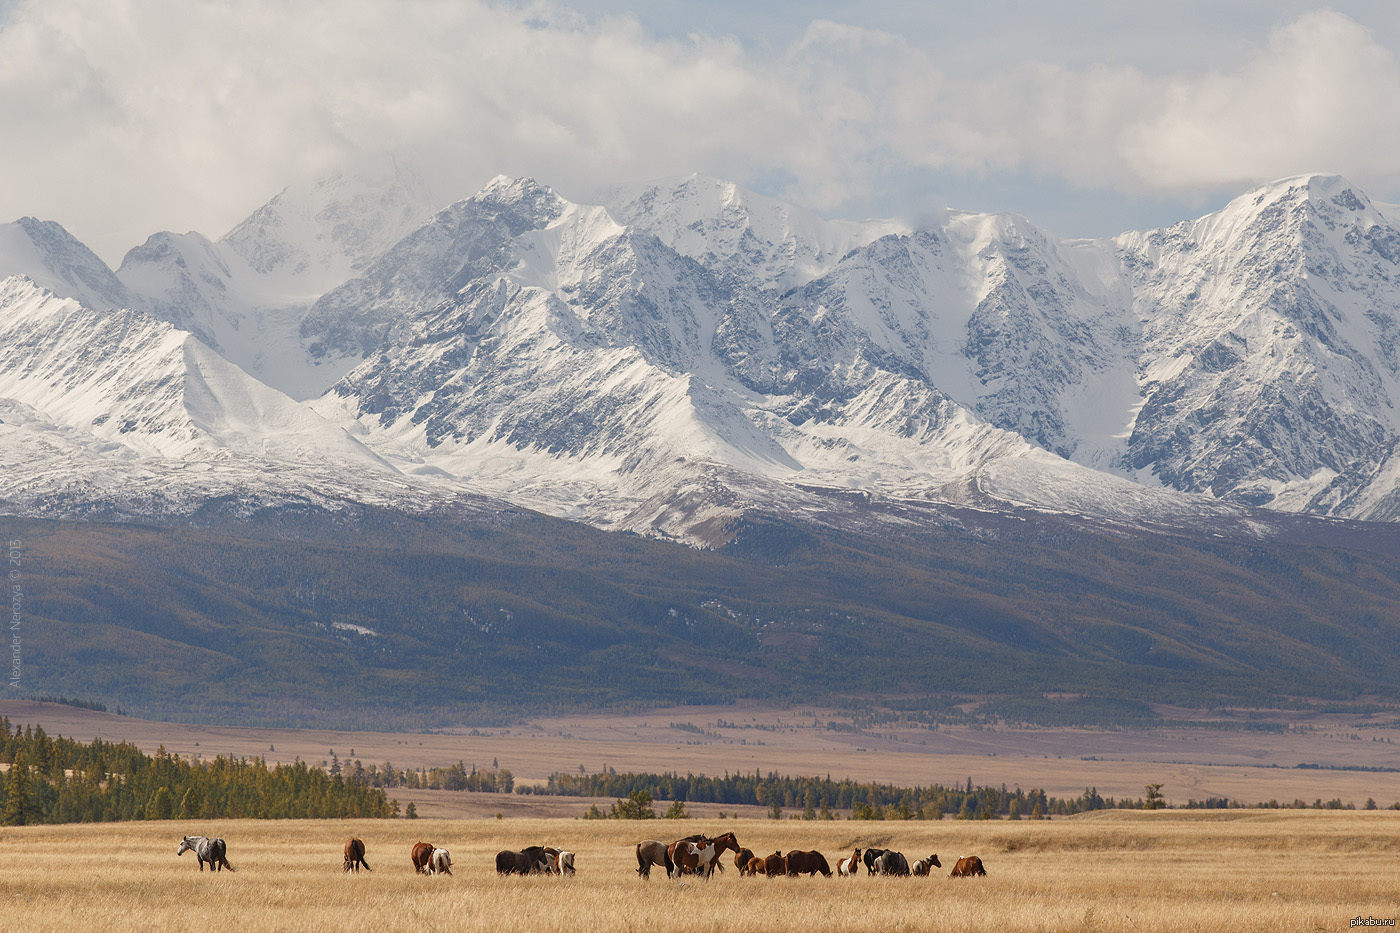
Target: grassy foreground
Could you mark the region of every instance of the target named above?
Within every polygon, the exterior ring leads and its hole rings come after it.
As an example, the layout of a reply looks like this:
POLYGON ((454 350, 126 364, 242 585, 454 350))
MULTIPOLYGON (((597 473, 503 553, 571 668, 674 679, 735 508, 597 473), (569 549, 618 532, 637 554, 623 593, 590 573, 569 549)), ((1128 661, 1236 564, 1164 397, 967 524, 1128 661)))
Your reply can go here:
POLYGON ((900 931, 1203 931, 1348 929, 1353 917, 1391 918, 1400 914, 1396 869, 1400 848, 1400 812, 1106 812, 1050 822, 812 823, 757 820, 613 822, 566 820, 454 821, 232 821, 218 824, 144 823, 26 827, 0 830, 0 897, 7 929, 29 933, 202 928, 319 931, 447 930, 644 931, 900 931), (929 878, 740 879, 732 867, 710 882, 669 883, 658 869, 648 883, 637 878, 632 846, 638 839, 730 830, 759 854, 817 847, 834 863, 856 845, 897 847, 912 860, 936 851, 946 867, 929 878), (552 842, 577 852, 577 877, 497 878, 493 868, 497 850, 552 842), (185 832, 224 836, 236 873, 200 873, 191 854, 176 859, 175 849, 185 832), (454 875, 432 878, 412 875, 408 852, 420 838, 451 850, 454 875), (341 843, 351 833, 365 840, 372 874, 342 873, 341 843), (984 879, 950 880, 946 871, 959 854, 980 854, 990 874, 984 879))

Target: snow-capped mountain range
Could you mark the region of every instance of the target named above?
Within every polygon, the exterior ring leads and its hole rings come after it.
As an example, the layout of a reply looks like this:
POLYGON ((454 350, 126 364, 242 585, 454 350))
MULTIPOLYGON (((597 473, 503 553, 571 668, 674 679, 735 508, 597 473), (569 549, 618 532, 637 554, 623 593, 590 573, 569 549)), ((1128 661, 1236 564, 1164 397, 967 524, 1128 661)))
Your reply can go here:
POLYGON ((572 202, 536 180, 497 178, 470 198, 443 206, 412 174, 394 167, 366 175, 340 175, 287 189, 219 240, 160 232, 129 252, 115 273, 57 224, 27 218, 0 227, 0 509, 37 515, 135 517, 192 510, 213 499, 246 504, 374 502, 425 510, 486 496, 603 526, 706 542, 722 541, 727 520, 754 507, 830 521, 924 521, 948 508, 1043 510, 1123 525, 1170 528, 1205 525, 1266 533, 1273 513, 1394 521, 1400 509, 1400 215, 1335 175, 1289 178, 1245 194, 1217 213, 1165 229, 1096 240, 1058 240, 1019 216, 950 211, 927 229, 832 220, 701 175, 610 193, 596 206, 572 202))

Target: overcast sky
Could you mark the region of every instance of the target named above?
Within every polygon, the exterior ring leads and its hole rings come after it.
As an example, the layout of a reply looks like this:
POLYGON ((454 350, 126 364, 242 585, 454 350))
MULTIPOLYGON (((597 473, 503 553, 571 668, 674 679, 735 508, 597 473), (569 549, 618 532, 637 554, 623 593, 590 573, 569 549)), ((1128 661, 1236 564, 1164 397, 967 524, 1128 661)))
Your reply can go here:
POLYGON ((924 215, 935 206, 1017 211, 1060 236, 1093 236, 1159 225, 1211 210, 1254 184, 1303 172, 1341 172, 1381 200, 1400 200, 1400 2, 1339 2, 1324 8, 1290 0, 1139 2, 1124 0, 937 2, 578 0, 565 4, 410 0, 0 0, 0 221, 29 214, 61 222, 111 262, 157 229, 196 230, 217 237, 289 183, 331 170, 361 155, 390 152, 423 168, 448 198, 465 197, 495 174, 532 175, 580 201, 601 187, 699 171, 796 201, 832 216, 924 215))

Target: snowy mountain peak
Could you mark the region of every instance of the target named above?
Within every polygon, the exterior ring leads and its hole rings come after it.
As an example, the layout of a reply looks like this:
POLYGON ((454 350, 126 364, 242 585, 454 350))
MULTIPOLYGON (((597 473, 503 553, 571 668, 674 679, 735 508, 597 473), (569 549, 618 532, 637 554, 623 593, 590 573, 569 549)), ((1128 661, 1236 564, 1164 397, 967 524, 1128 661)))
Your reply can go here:
POLYGON ((260 275, 279 279, 288 290, 299 290, 310 299, 339 284, 366 266, 431 215, 443 203, 420 176, 389 157, 342 172, 336 172, 288 187, 220 239, 260 275))
POLYGON ((765 290, 782 293, 824 274, 849 252, 888 234, 908 232, 908 227, 897 221, 827 221, 815 213, 704 175, 694 174, 677 179, 612 191, 602 198, 618 221, 648 231, 676 251, 726 275, 737 276, 765 290))
POLYGON ((35 283, 59 296, 75 298, 94 308, 116 308, 129 301, 125 288, 107 265, 58 223, 25 217, 12 223, 0 224, 0 278, 16 274, 26 275, 35 283))

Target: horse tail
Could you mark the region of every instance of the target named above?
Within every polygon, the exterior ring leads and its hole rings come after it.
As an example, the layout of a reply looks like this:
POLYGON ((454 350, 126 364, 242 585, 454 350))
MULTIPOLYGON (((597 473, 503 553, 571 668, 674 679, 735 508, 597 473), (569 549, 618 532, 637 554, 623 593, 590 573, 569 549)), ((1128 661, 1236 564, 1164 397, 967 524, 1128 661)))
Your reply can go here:
POLYGON ((367 872, 372 870, 365 859, 361 856, 360 860, 360 864, 364 867, 367 872))
POLYGON ((663 851, 665 866, 668 878, 672 877, 675 872, 675 863, 670 853, 670 849, 668 845, 663 851))
POLYGON ((643 876, 647 873, 646 871, 648 863, 643 857, 642 852, 642 844, 638 843, 635 850, 638 863, 637 871, 639 876, 643 876))

